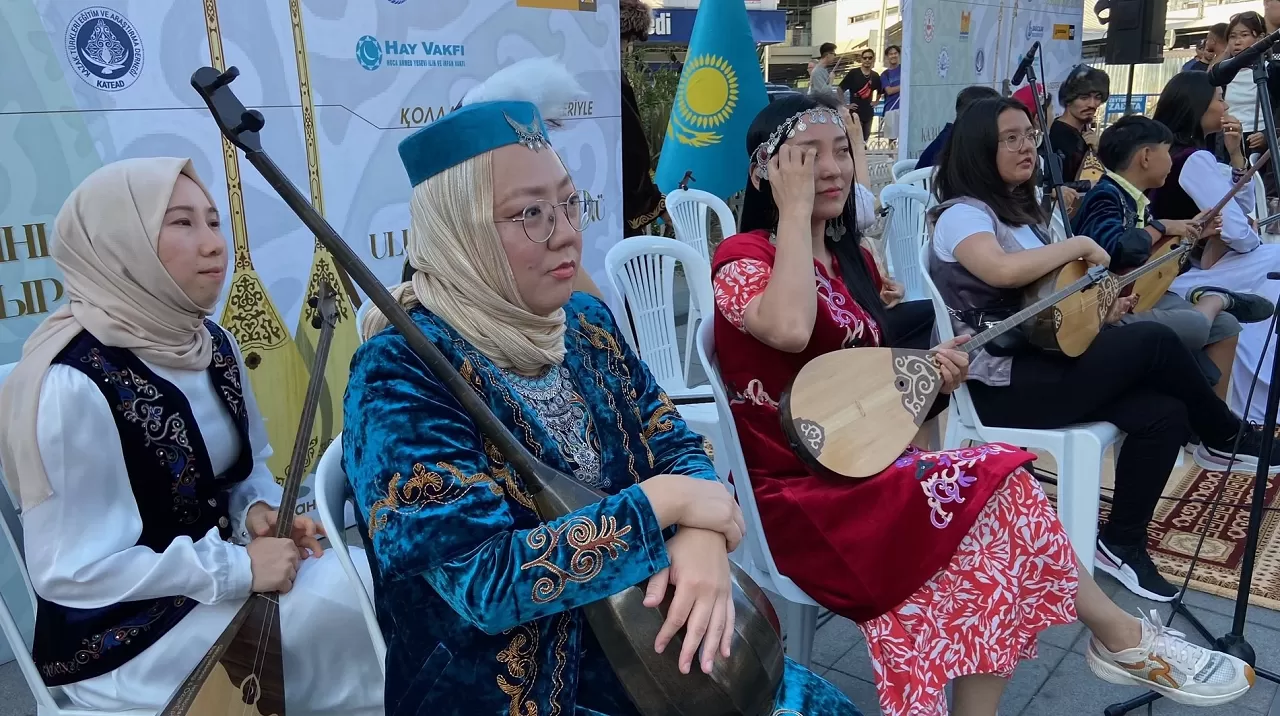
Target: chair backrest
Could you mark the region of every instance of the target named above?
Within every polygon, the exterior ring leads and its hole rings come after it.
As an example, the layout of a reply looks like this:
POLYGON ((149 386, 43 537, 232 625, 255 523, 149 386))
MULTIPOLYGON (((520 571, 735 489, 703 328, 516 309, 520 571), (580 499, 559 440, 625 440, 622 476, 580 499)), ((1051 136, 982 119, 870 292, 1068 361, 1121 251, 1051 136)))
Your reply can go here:
MULTIPOLYGON (((924 168, 912 170, 907 172, 897 179, 895 183, 913 185, 922 189, 931 196, 933 179, 938 167, 924 167, 924 168)), ((931 197, 930 206, 933 202, 931 197)))
POLYGON ((1072 234, 1064 224, 1061 213, 1056 208, 1051 212, 1050 223, 1050 228, 1051 240, 1054 242, 1062 242, 1072 234))
POLYGON ((727 238, 737 233, 736 220, 728 205, 715 195, 696 189, 676 189, 666 195, 666 210, 671 218, 677 239, 695 249, 709 264, 709 235, 708 210, 713 211, 718 220, 722 238, 727 238))
POLYGON ((917 186, 905 184, 890 184, 881 191, 880 204, 889 210, 882 235, 892 275, 895 279, 903 284, 905 291, 905 300, 919 300, 927 297, 920 275, 924 270, 918 262, 920 246, 926 235, 926 212, 929 202, 929 195, 917 186))
POLYGON ((899 178, 908 172, 915 170, 916 165, 919 161, 916 159, 898 160, 893 164, 891 173, 893 181, 897 182, 899 178))
POLYGON ((347 480, 342 465, 342 436, 340 432, 321 456, 314 479, 317 496, 317 510, 326 533, 353 588, 357 591, 361 610, 381 667, 385 670, 386 647, 373 604, 373 598, 356 568, 347 547, 345 529, 345 509, 347 501, 347 480))
POLYGON ((683 358, 677 338, 674 299, 675 266, 681 264, 689 289, 690 300, 704 318, 714 315, 709 263, 692 248, 683 242, 661 237, 632 237, 615 244, 607 253, 605 261, 608 278, 615 292, 625 298, 635 330, 633 335, 623 319, 618 321, 632 344, 664 389, 673 396, 688 392, 683 365, 683 358))
MULTIPOLYGON (((938 332, 940 342, 954 338, 955 334, 949 310, 931 277, 928 270, 930 253, 932 249, 932 240, 928 237, 919 248, 919 263, 922 268, 922 282, 935 311, 935 325, 938 332)), ((982 425, 967 389, 967 385, 962 383, 953 393, 949 406, 950 414, 948 419, 958 419, 965 427, 981 429, 982 425)))
MULTIPOLYGON (((31 656, 36 604, 34 591, 26 568, 22 526, 17 502, 6 482, 4 492, 0 499, 0 530, 3 534, 3 541, 0 545, 0 567, 3 571, 0 581, 0 628, 11 652, 2 661, 15 660, 36 702, 37 712, 41 714, 55 714, 60 708, 57 697, 58 690, 52 690, 45 686, 31 656)), ((0 385, 17 364, 0 365, 0 385)))
POLYGON ((779 574, 764 534, 752 487, 728 398, 719 371, 714 342, 714 320, 706 320, 699 327, 697 341, 699 358, 709 379, 718 413, 722 439, 716 446, 718 456, 723 451, 730 474, 719 476, 734 493, 742 511, 747 529, 739 549, 744 552, 751 566, 769 576, 775 584, 786 578, 779 574), (732 482, 727 481, 731 475, 732 482))

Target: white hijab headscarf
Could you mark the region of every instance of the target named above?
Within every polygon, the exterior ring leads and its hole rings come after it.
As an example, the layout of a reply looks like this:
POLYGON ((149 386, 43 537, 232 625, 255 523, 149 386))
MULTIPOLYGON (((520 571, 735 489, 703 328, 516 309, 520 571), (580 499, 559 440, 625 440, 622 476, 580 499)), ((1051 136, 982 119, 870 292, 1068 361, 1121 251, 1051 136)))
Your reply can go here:
POLYGON ((209 366, 212 354, 211 339, 202 322, 215 306, 198 306, 174 281, 158 257, 158 238, 177 178, 186 174, 209 195, 187 158, 142 158, 117 161, 93 172, 72 192, 56 217, 52 256, 63 275, 67 302, 44 320, 25 342, 22 359, 0 389, 0 415, 6 420, 0 438, 0 466, 24 509, 29 509, 53 495, 38 446, 36 430, 41 388, 54 357, 85 329, 105 345, 131 350, 143 360, 175 369, 202 370, 209 366))

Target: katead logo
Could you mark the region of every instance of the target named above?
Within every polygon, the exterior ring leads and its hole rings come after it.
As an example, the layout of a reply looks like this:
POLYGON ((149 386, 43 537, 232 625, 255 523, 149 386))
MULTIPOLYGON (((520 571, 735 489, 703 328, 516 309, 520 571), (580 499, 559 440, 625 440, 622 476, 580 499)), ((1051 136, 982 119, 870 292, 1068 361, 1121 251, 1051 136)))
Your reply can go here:
POLYGON ((372 36, 365 35, 358 40, 356 48, 356 58, 364 69, 371 71, 386 67, 465 67, 465 46, 461 44, 443 44, 432 42, 402 42, 394 40, 379 41, 372 36))
POLYGON ((65 35, 65 45, 69 62, 85 82, 102 91, 120 91, 130 86, 139 78, 144 62, 143 46, 137 31, 128 19, 116 11, 102 7, 88 7, 77 13, 68 26, 65 35))
POLYGON ((1043 38, 1045 32, 1045 28, 1043 25, 1029 24, 1026 30, 1026 38, 1027 40, 1043 38))

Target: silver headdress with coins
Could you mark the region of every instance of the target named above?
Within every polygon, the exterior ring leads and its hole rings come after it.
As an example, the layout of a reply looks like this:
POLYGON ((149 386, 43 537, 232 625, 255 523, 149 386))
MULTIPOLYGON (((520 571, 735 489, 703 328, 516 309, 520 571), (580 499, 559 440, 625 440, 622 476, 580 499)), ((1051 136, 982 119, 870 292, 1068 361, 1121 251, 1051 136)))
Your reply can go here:
POLYGON ((768 180, 768 164, 779 148, 788 138, 794 137, 797 133, 806 131, 811 125, 826 124, 834 124, 846 129, 843 119, 837 110, 822 106, 804 110, 790 117, 779 125, 765 142, 761 143, 753 152, 753 173, 761 180, 768 180))

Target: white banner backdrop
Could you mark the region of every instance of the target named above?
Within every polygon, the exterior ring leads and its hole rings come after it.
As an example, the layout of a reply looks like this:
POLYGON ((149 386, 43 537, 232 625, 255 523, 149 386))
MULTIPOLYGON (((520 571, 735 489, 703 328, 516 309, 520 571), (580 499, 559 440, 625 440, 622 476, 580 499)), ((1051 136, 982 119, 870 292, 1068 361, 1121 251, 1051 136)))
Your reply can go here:
MULTIPOLYGON (((0 364, 18 360, 25 337, 66 298, 49 252, 54 218, 67 194, 91 171, 116 159, 161 155, 190 157, 219 205, 227 238, 236 251, 223 302, 214 316, 238 338, 250 364, 249 377, 266 416, 275 454, 272 471, 282 479, 296 427, 315 337, 303 314, 305 301, 319 278, 333 279, 332 260, 243 156, 228 150, 203 103, 190 86, 191 73, 201 66, 237 66, 242 74, 232 87, 247 106, 261 110, 267 121, 261 137, 265 149, 385 284, 400 281, 411 189, 395 148, 403 137, 446 114, 472 86, 513 61, 533 56, 557 56, 570 68, 590 95, 569 107, 570 118, 552 138, 578 186, 590 193, 593 223, 586 230, 583 265, 604 286, 604 254, 622 235, 619 37, 617 0, 455 0, 171 0, 5 0, 0 9, 0 223, 0 364)), ((308 462, 311 467, 339 430, 345 377, 356 339, 353 319, 340 322, 308 462)), ((310 488, 304 487, 299 513, 315 509, 310 488)))
POLYGON ((1040 42, 1044 68, 1042 77, 1039 60, 1035 67, 1036 75, 1056 102, 1057 88, 1073 66, 1081 62, 1083 15, 1082 0, 1014 0, 1010 2, 979 2, 972 0, 903 0, 903 73, 901 126, 910 130, 902 132, 898 148, 899 158, 917 157, 949 121, 953 121, 956 94, 967 85, 982 84, 1003 91, 1005 82, 1011 79, 1022 57, 1036 41, 1040 42))

